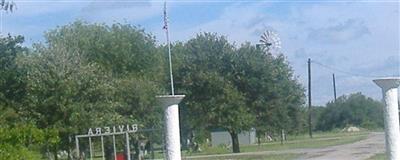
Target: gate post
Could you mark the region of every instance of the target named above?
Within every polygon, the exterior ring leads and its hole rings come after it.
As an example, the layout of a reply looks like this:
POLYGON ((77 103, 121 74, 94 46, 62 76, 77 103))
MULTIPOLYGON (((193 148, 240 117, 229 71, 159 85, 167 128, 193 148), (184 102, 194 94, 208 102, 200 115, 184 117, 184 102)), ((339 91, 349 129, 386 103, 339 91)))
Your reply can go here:
POLYGON ((383 98, 385 103, 384 112, 385 135, 386 153, 389 160, 400 160, 400 136, 399 121, 398 98, 398 88, 400 84, 400 77, 391 77, 389 78, 385 78, 373 80, 382 90, 383 98))
POLYGON ((179 117, 179 110, 178 105, 185 96, 183 95, 165 95, 163 96, 157 96, 158 101, 160 105, 164 108, 164 128, 165 132, 166 152, 166 159, 169 160, 181 160, 180 139, 179 117))

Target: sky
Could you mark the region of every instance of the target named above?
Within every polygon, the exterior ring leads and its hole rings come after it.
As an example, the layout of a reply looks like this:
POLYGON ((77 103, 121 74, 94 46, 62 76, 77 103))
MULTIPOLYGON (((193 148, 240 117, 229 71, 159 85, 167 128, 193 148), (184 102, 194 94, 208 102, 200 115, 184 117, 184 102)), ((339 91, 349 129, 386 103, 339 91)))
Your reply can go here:
MULTIPOLYGON (((332 73, 336 76, 337 96, 360 92, 379 101, 382 97, 381 90, 371 81, 376 78, 390 76, 400 76, 400 31, 399 1, 334 1, 330 0, 324 1, 286 0, 282 1, 240 0, 168 0, 167 5, 168 9, 170 38, 172 42, 181 41, 186 41, 202 32, 214 32, 227 37, 229 41, 239 46, 241 43, 248 42, 255 44, 259 43, 261 34, 267 30, 274 31, 279 36, 281 43, 280 52, 286 57, 300 83, 307 89, 307 58, 312 59, 312 95, 313 105, 323 105, 333 100, 332 73)), ((18 8, 13 13, 1 12, 0 29, 2 35, 7 34, 15 35, 20 34, 25 36, 27 46, 44 41, 43 36, 45 32, 81 19, 93 23, 127 23, 141 27, 155 36, 158 43, 162 44, 166 42, 165 34, 163 28, 163 0, 14 0, 18 8)))

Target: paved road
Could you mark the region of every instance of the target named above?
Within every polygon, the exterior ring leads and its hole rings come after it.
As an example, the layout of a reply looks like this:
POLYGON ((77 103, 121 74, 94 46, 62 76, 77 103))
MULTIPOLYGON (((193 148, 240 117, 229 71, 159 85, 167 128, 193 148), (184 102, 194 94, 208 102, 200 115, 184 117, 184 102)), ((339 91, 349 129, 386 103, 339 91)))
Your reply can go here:
POLYGON ((304 152, 306 154, 302 157, 298 160, 364 160, 378 153, 383 153, 385 150, 384 143, 384 133, 373 133, 369 134, 368 138, 354 143, 335 146, 319 149, 315 149, 304 152))
POLYGON ((367 138, 363 140, 354 143, 334 146, 322 148, 310 149, 294 149, 275 151, 248 152, 244 153, 232 154, 208 155, 200 156, 184 157, 184 159, 209 159, 219 157, 231 156, 248 155, 262 155, 281 154, 290 153, 301 154, 303 155, 297 159, 300 160, 364 160, 378 153, 384 153, 384 133, 380 132, 374 132, 369 134, 367 138))

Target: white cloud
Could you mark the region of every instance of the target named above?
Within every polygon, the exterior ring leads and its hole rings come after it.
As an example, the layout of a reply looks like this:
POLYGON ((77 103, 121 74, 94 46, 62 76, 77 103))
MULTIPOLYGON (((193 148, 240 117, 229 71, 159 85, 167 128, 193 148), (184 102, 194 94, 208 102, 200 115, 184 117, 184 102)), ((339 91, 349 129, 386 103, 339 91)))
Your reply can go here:
MULTIPOLYGON (((244 2, 242 3, 225 3, 212 5, 220 5, 222 10, 219 16, 214 17, 209 21, 199 25, 191 25, 184 22, 174 22, 174 17, 171 17, 170 30, 172 40, 187 40, 202 31, 219 33, 227 36, 230 41, 240 43, 247 41, 257 43, 261 34, 266 28, 275 30, 281 37, 283 51, 294 68, 296 75, 300 75, 299 79, 306 87, 307 67, 307 57, 314 60, 338 69, 362 75, 387 75, 400 74, 399 65, 400 61, 399 22, 399 3, 360 2, 344 3, 338 2, 332 3, 326 2, 312 3, 279 2, 275 3, 253 2, 244 2)), ((142 24, 159 17, 159 23, 153 22, 144 28, 155 34, 160 42, 165 42, 164 33, 162 29, 162 1, 85 1, 66 1, 40 2, 30 1, 17 2, 18 10, 14 13, 5 15, 5 30, 26 35, 28 38, 37 36, 50 28, 67 23, 77 18, 85 19, 94 22, 122 22, 126 21, 130 23, 142 24), (63 18, 66 20, 55 23, 58 18, 63 18), (48 20, 41 17, 48 17, 53 18, 48 20)), ((375 98, 381 98, 379 88, 372 83, 372 78, 364 78, 351 76, 313 64, 313 90, 315 103, 320 105, 331 99, 331 73, 336 72, 337 76, 338 94, 344 94, 360 91, 375 98)), ((181 3, 175 1, 169 4, 169 10, 181 9, 188 5, 204 5, 200 7, 208 7, 203 3, 186 1, 181 3)))
POLYGON ((115 0, 111 0, 109 1, 94 1, 85 7, 81 9, 79 17, 83 19, 95 22, 113 22, 130 21, 139 22, 150 18, 156 16, 161 16, 163 11, 162 7, 162 3, 159 1, 133 1, 129 0, 125 1, 115 0))
POLYGON ((227 35, 229 40, 239 42, 249 41, 254 43, 258 42, 259 35, 267 27, 275 29, 280 35, 283 42, 283 49, 290 62, 294 66, 295 74, 300 75, 300 79, 305 87, 307 73, 306 62, 308 57, 337 69, 328 69, 313 64, 313 85, 316 104, 322 105, 331 99, 331 77, 334 72, 343 79, 338 81, 340 88, 340 94, 347 94, 360 91, 377 99, 381 97, 379 89, 372 82, 372 78, 359 77, 341 73, 338 70, 342 70, 357 75, 369 75, 374 74, 391 76, 400 74, 398 61, 393 60, 387 65, 388 60, 400 59, 399 46, 399 10, 396 3, 365 3, 361 2, 349 3, 322 3, 311 5, 298 4, 292 5, 286 15, 279 15, 268 11, 275 7, 288 7, 281 3, 270 5, 233 5, 226 8, 218 18, 202 25, 187 29, 179 29, 173 35, 184 41, 200 31, 216 32, 223 35, 227 35))
POLYGON ((343 43, 354 40, 358 39, 366 35, 370 34, 370 32, 368 28, 362 20, 358 19, 348 19, 342 23, 337 24, 333 26, 324 27, 324 28, 311 29, 308 35, 308 39, 312 41, 315 41, 319 43, 343 43))

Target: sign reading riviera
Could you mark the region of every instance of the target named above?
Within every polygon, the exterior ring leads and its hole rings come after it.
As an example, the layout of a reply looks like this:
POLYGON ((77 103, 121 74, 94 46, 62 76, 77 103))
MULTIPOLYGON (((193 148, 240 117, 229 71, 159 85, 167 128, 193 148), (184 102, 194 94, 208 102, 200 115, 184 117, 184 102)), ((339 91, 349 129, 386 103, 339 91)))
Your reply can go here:
POLYGON ((109 127, 110 126, 105 127, 91 128, 88 129, 88 131, 87 135, 95 135, 108 134, 121 133, 128 132, 130 133, 137 132, 138 128, 138 126, 137 124, 134 124, 130 125, 121 125, 109 127))

